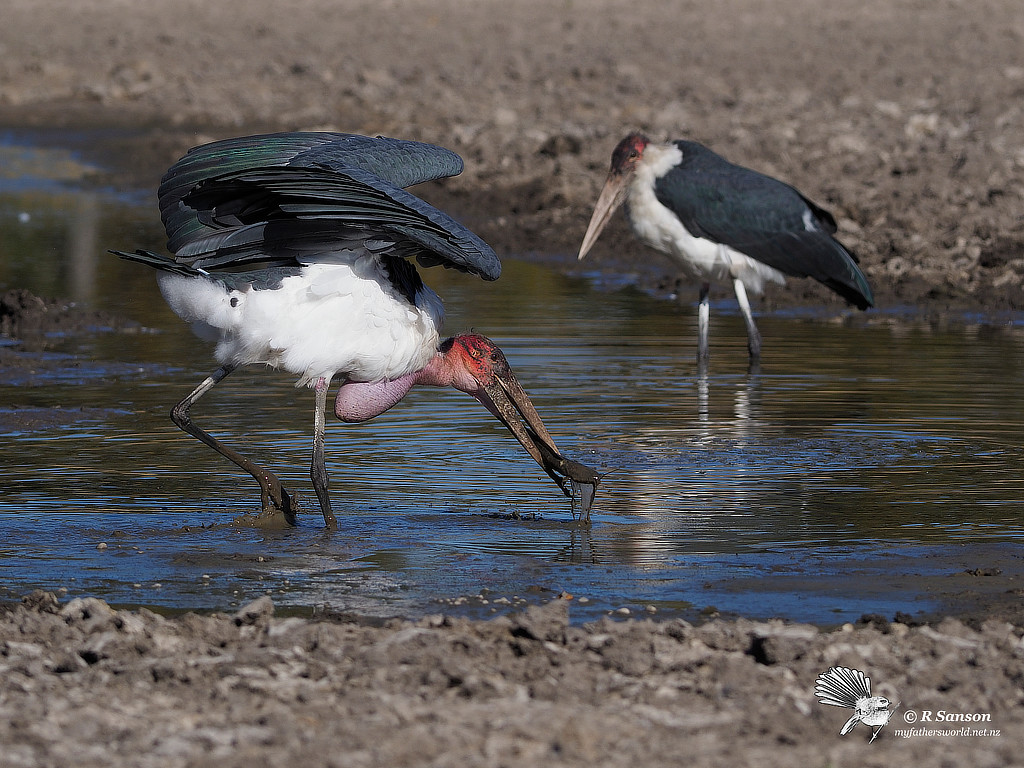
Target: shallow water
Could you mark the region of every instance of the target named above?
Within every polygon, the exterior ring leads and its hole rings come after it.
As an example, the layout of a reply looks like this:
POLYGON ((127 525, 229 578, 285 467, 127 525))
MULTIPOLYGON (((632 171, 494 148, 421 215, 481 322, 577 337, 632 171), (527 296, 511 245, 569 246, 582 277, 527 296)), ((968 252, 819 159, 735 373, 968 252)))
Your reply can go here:
POLYGON ((258 490, 252 479, 169 423, 168 409, 216 367, 209 352, 163 304, 150 271, 105 254, 107 248, 163 247, 156 209, 136 192, 81 188, 88 171, 73 154, 7 143, 7 178, 0 178, 0 289, 23 287, 132 317, 144 330, 34 341, 38 365, 10 369, 0 379, 0 598, 15 598, 35 588, 101 597, 115 604, 227 610, 267 592, 284 608, 385 616, 457 611, 483 617, 565 591, 574 595, 573 618, 581 621, 616 610, 691 617, 706 608, 830 624, 873 613, 930 611, 940 607, 913 577, 938 577, 996 551, 1015 552, 1024 536, 1021 518, 1024 406, 1019 396, 1024 328, 1016 317, 997 327, 963 320, 935 326, 879 311, 837 323, 821 312, 760 316, 766 351, 759 372, 748 372, 742 321, 729 301, 712 304, 712 366, 705 377, 695 368, 695 308, 654 299, 630 288, 561 275, 539 266, 507 259, 503 279, 491 284, 436 268, 423 275, 447 302, 449 332, 473 329, 497 340, 565 453, 605 472, 589 528, 573 523, 568 502, 494 420, 467 396, 453 391, 416 390, 392 411, 364 425, 328 424, 328 465, 341 532, 324 532, 308 480, 313 397, 270 370, 239 372, 213 391, 193 412, 197 422, 274 469, 307 504, 300 529, 269 531, 231 524, 238 515, 258 511, 258 490))

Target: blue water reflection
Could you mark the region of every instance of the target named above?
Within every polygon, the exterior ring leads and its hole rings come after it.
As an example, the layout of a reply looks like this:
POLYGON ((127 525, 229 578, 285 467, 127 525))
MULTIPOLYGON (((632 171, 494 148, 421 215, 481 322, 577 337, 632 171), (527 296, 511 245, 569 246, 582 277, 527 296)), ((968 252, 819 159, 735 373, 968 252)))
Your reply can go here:
MULTIPOLYGON (((694 308, 652 299, 627 286, 608 291, 535 265, 509 260, 502 280, 492 284, 436 269, 423 275, 447 301, 449 332, 474 329, 498 340, 564 452, 607 472, 589 530, 572 524, 568 503, 491 417, 464 394, 420 389, 389 413, 364 425, 328 425, 328 464, 343 530, 333 534, 320 529, 314 503, 297 531, 264 531, 229 524, 259 506, 253 481, 168 422, 168 408, 214 368, 211 355, 163 305, 149 271, 106 255, 105 248, 161 247, 162 237, 153 207, 127 204, 130 196, 83 192, 66 181, 35 189, 23 182, 0 188, 0 290, 22 286, 42 294, 65 296, 139 321, 140 330, 49 339, 31 354, 14 345, 0 381, 0 599, 41 588, 169 609, 227 609, 267 592, 284 608, 388 616, 450 611, 486 616, 565 591, 575 595, 573 618, 583 621, 616 609, 689 617, 705 608, 834 624, 870 613, 929 610, 935 607, 908 576, 940 577, 957 564, 1019 547, 1024 529, 1021 519, 1024 406, 1018 396, 1024 336, 1021 325, 928 324, 878 312, 846 322, 800 313, 760 317, 766 355, 759 372, 748 373, 742 322, 728 302, 715 306, 710 374, 702 377, 694 364, 694 308)), ((196 421, 278 471, 307 501, 313 397, 280 374, 255 370, 235 375, 196 407, 196 421)))

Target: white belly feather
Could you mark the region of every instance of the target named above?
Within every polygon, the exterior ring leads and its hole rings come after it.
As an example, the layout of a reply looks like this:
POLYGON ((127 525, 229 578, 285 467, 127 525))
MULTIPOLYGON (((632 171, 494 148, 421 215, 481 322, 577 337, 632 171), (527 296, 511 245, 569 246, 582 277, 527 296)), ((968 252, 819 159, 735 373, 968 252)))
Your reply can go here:
POLYGON ((649 145, 632 181, 627 204, 627 215, 635 235, 647 245, 673 258, 690 279, 703 282, 729 282, 738 278, 750 292, 761 293, 767 279, 784 285, 786 277, 782 272, 755 260, 725 245, 692 235, 675 214, 658 200, 655 193, 655 181, 680 162, 681 154, 677 146, 661 147, 649 145))
POLYGON ((423 368, 436 352, 444 310, 438 295, 424 286, 417 292, 415 307, 389 283, 385 269, 374 256, 347 252, 333 255, 329 263, 306 264, 299 275, 285 278, 277 289, 229 291, 214 279, 162 273, 159 283, 163 295, 174 312, 189 323, 200 337, 217 342, 216 357, 221 364, 245 365, 262 363, 300 376, 297 385, 313 385, 317 379, 341 374, 352 381, 370 382, 399 377, 423 368))

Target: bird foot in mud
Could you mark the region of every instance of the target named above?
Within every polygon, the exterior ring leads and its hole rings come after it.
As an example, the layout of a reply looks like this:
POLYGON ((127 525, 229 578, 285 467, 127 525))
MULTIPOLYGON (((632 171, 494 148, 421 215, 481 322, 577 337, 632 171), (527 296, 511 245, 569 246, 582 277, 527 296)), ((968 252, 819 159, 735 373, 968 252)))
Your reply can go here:
POLYGON ((298 493, 290 495, 279 485, 280 499, 275 498, 271 493, 266 492, 262 493, 262 511, 259 517, 261 521, 272 521, 279 518, 288 526, 297 526, 297 514, 300 507, 298 493))

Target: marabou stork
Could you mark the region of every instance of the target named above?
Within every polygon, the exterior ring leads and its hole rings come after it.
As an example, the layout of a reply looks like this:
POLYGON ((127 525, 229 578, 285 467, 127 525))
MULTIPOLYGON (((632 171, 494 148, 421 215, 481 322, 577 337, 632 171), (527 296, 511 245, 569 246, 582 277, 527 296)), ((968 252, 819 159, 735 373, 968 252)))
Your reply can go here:
POLYGON ((492 280, 500 275, 500 264, 493 250, 469 230, 403 188, 460 173, 463 166, 458 154, 429 144, 340 133, 303 132, 233 138, 194 148, 168 170, 159 187, 159 204, 173 258, 146 251, 112 253, 160 270, 159 287, 170 307, 202 337, 215 342, 219 367, 171 411, 174 423, 248 472, 259 483, 264 512, 295 524, 295 503, 275 476, 193 424, 189 410, 209 390, 242 365, 262 364, 287 371, 315 391, 314 438, 311 477, 327 527, 338 525, 330 504, 324 454, 325 402, 332 379, 341 379, 333 411, 344 422, 363 422, 391 408, 416 384, 454 387, 473 396, 498 418, 568 497, 580 490, 586 515, 598 478, 593 471, 562 456, 500 349, 486 337, 462 334, 440 342, 443 308, 440 298, 424 284, 410 258, 425 266, 441 265, 492 280))
POLYGON ((747 292, 761 293, 766 280, 784 284, 786 276, 815 278, 863 311, 873 305, 873 295, 854 255, 832 236, 837 229, 834 217, 785 183, 730 162, 697 142, 680 140, 664 144, 655 144, 640 132, 625 136, 613 152, 610 172, 595 207, 579 251, 579 260, 584 258, 617 207, 624 202, 633 232, 642 242, 674 258, 687 276, 701 283, 698 319, 698 360, 705 363, 708 357, 709 291, 711 282, 731 280, 747 328, 750 359, 759 358, 761 338, 750 309, 747 292))

